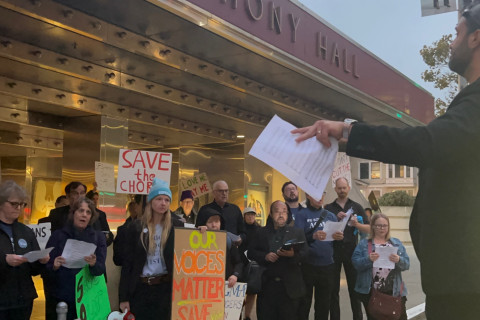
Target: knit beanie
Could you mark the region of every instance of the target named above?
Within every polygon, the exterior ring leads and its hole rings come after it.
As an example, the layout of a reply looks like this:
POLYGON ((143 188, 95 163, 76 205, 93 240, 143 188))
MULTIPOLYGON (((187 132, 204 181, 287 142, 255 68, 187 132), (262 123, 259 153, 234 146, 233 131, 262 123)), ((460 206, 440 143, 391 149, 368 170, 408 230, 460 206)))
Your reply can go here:
POLYGON ((188 199, 188 198, 193 200, 194 199, 193 194, 191 190, 184 190, 181 194, 181 196, 180 201, 184 201, 182 200, 188 199))
POLYGON ((160 195, 167 195, 170 199, 171 201, 172 197, 172 193, 167 182, 157 178, 154 178, 147 200, 149 202, 157 196, 160 195))

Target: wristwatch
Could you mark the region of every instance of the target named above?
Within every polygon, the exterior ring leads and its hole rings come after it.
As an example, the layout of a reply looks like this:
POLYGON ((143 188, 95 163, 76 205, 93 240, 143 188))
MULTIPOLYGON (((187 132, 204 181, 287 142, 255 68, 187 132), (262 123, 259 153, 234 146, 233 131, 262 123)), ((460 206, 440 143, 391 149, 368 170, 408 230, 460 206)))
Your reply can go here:
POLYGON ((357 120, 349 118, 345 118, 347 119, 344 119, 344 124, 342 137, 347 140, 350 132, 350 129, 352 125, 358 122, 357 120))

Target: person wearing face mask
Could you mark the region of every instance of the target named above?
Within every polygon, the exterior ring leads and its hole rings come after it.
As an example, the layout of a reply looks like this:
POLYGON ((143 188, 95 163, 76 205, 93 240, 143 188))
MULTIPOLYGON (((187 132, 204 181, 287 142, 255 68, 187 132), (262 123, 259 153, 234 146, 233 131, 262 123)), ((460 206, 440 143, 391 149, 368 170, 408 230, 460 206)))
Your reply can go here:
POLYGON ((57 303, 62 301, 67 303, 68 307, 67 320, 77 319, 75 299, 75 276, 82 268, 69 268, 64 266, 66 262, 65 258, 61 255, 64 249, 67 240, 71 239, 91 243, 96 245, 95 252, 91 255, 84 257, 85 263, 89 265, 90 274, 94 276, 99 276, 105 273, 106 269, 105 264, 107 249, 105 237, 102 232, 95 230, 92 226, 94 222, 98 217, 98 213, 95 209, 95 204, 90 199, 84 198, 80 198, 72 204, 67 222, 63 228, 55 231, 51 236, 47 243, 46 248, 54 247, 50 254, 50 259, 47 264, 48 276, 50 280, 50 301, 46 303, 47 320, 56 320, 57 316, 55 311, 57 303))

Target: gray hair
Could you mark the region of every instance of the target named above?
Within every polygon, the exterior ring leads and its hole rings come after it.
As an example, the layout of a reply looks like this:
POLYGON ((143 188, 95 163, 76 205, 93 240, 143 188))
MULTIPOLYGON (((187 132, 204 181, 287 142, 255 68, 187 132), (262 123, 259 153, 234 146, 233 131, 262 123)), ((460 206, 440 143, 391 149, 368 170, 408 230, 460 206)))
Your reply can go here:
POLYGON ((15 182, 12 180, 8 180, 1 184, 0 185, 0 205, 2 205, 8 201, 12 196, 16 196, 17 197, 22 201, 26 201, 28 197, 25 190, 15 182))

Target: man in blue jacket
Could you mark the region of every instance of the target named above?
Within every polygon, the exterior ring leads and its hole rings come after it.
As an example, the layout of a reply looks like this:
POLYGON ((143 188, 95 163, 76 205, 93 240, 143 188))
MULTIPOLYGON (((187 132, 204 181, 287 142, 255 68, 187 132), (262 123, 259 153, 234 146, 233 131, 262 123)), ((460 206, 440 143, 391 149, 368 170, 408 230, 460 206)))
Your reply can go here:
MULTIPOLYGON (((302 271, 306 289, 306 294, 304 299, 301 303, 299 320, 308 320, 312 299, 313 291, 315 288, 315 320, 328 320, 331 296, 333 287, 334 271, 333 246, 333 241, 325 241, 326 233, 323 231, 326 221, 337 222, 337 217, 333 213, 326 210, 322 207, 325 195, 324 193, 321 200, 317 201, 307 194, 306 208, 302 208, 297 214, 295 222, 296 227, 304 230, 309 246, 308 258, 302 265, 302 271)), ((337 232, 332 236, 336 240, 343 240, 343 232, 337 232)))

